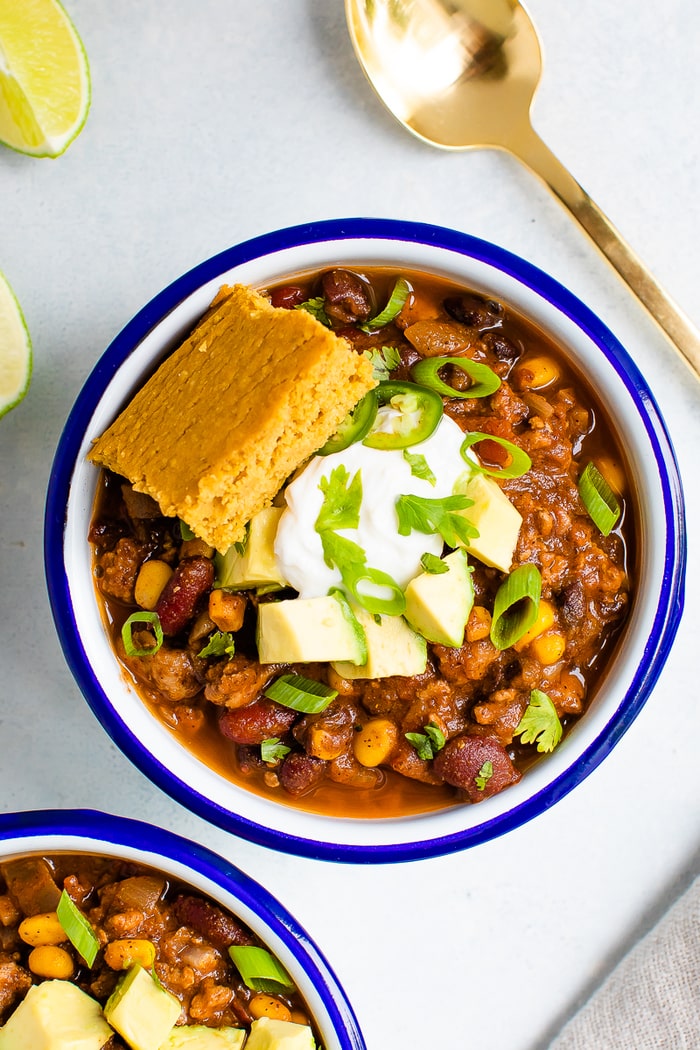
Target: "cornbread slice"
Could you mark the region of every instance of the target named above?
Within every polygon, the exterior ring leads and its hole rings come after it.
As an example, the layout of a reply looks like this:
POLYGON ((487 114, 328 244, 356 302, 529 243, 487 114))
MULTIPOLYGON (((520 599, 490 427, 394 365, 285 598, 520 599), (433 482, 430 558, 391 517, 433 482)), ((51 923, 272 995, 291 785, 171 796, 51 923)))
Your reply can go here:
POLYGON ((169 356, 89 452, 88 459, 129 479, 136 490, 152 495, 165 515, 181 517, 197 535, 222 552, 244 537, 244 527, 251 517, 269 504, 287 477, 334 433, 345 416, 376 383, 370 362, 303 310, 279 310, 247 286, 222 287, 201 322, 179 348, 169 356))

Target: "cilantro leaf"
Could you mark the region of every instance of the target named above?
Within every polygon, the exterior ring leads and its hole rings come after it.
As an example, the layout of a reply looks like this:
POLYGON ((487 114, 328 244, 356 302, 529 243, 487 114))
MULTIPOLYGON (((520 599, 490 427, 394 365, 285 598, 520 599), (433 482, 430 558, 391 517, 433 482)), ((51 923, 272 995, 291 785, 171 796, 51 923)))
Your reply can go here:
POLYGON ((412 495, 400 495, 395 503, 399 524, 398 531, 400 535, 409 535, 412 530, 428 534, 439 534, 448 546, 455 548, 461 544, 468 545, 471 538, 478 536, 478 530, 457 512, 473 505, 473 500, 466 496, 457 494, 439 499, 430 499, 412 495))
POLYGON ((405 733, 405 737, 414 747, 419 757, 426 761, 432 760, 438 752, 445 746, 446 740, 444 735, 438 726, 434 722, 429 722, 423 727, 424 732, 420 733, 414 732, 405 733))
POLYGON ((421 565, 426 573, 433 575, 438 575, 446 573, 450 570, 448 566, 440 557, 429 552, 425 552, 420 559, 421 565))
POLYGON ((323 297, 318 297, 307 300, 293 308, 306 311, 318 320, 322 324, 326 327, 331 328, 331 322, 325 311, 325 301, 323 297))
POLYGON ((327 529, 319 531, 323 549, 325 563, 329 568, 335 566, 340 572, 344 580, 348 578, 355 578, 363 573, 366 566, 366 555, 362 547, 353 541, 331 530, 327 529))
POLYGON ((275 764, 279 762, 290 752, 291 748, 281 743, 280 739, 276 737, 272 737, 261 741, 260 750, 262 762, 275 764))
POLYGON ((322 477, 318 486, 325 498, 315 524, 316 530, 320 533, 326 530, 349 529, 358 528, 362 493, 361 471, 358 470, 350 482, 348 472, 345 466, 341 464, 333 469, 329 477, 322 477))
POLYGON ((424 455, 417 453, 411 453, 408 449, 404 449, 403 453, 403 457, 410 467, 412 475, 427 481, 434 486, 436 483, 436 478, 427 461, 424 455))
POLYGON ((373 376, 376 380, 381 381, 388 379, 390 372, 397 368, 401 362, 400 352, 397 348, 390 346, 384 346, 380 349, 376 348, 364 351, 364 356, 368 358, 373 368, 373 376))
POLYGON ((536 689, 531 692, 530 701, 517 727, 514 732, 521 737, 521 742, 526 744, 537 743, 537 751, 543 753, 553 751, 562 738, 562 726, 554 705, 549 696, 542 691, 536 689))
POLYGON ((226 632, 218 631, 211 635, 207 644, 198 654, 198 657, 203 658, 211 656, 222 656, 226 655, 231 659, 235 652, 235 643, 234 638, 231 632, 226 632))
POLYGON ((486 760, 482 765, 474 779, 478 790, 483 791, 493 775, 493 765, 490 760, 486 760))

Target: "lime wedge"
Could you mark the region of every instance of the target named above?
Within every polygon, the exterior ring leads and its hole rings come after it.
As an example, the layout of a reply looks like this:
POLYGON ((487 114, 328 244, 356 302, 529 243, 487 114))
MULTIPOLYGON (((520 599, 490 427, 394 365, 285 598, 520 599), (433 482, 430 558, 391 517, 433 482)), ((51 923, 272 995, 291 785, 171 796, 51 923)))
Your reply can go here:
POLYGON ((55 157, 62 153, 78 134, 86 119, 90 101, 90 82, 88 62, 80 39, 71 21, 57 0, 0 0, 0 141, 18 151, 29 155, 55 157))
POLYGON ((32 354, 30 337, 18 302, 4 276, 0 272, 0 417, 20 402, 26 393, 30 382, 32 369, 32 354))

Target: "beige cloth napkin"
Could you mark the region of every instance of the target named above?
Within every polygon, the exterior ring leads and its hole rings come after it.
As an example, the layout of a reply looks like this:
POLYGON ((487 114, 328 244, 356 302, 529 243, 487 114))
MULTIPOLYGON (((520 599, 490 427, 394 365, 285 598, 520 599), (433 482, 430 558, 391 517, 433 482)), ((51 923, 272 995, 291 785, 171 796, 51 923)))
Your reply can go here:
POLYGON ((623 959, 604 983, 550 1044, 549 1050, 700 1050, 700 878, 698 878, 662 919, 623 959))

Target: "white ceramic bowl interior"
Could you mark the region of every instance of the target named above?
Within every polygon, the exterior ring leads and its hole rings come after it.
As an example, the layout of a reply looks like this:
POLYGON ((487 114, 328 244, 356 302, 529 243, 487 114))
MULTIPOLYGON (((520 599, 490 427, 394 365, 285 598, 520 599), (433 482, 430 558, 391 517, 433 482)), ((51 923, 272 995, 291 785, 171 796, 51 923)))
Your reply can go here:
POLYGON ((88 853, 130 860, 151 866, 207 895, 253 930, 286 968, 310 1009, 323 1041, 324 1050, 365 1050, 365 1044, 352 1009, 341 986, 324 957, 308 935, 279 902, 257 883, 222 858, 194 843, 148 824, 92 811, 57 810, 0 815, 0 860, 5 861, 29 854, 49 855, 63 852, 88 853))
POLYGON ((59 444, 47 500, 46 529, 46 569, 52 607, 66 658, 92 709, 118 745, 153 782, 200 815, 244 837, 275 848, 327 859, 373 861, 405 860, 443 853, 475 844, 523 823, 554 803, 588 775, 617 742, 644 703, 668 654, 682 609, 685 539, 682 494, 673 452, 652 395, 629 356, 600 321, 560 284, 518 257, 485 242, 442 228, 384 220, 350 219, 294 228, 248 241, 198 266, 162 292, 127 325, 102 357, 79 396, 59 444), (104 630, 95 592, 87 537, 99 471, 85 459, 92 440, 105 430, 159 360, 187 334, 223 283, 240 282, 263 287, 295 274, 340 264, 352 267, 378 265, 437 273, 502 299, 545 328, 563 346, 602 397, 624 443, 637 495, 638 551, 634 601, 623 639, 591 706, 553 754, 536 764, 518 784, 478 805, 459 805, 436 812, 396 819, 350 819, 315 815, 257 796, 224 779, 185 749, 148 709, 126 679, 104 630))

